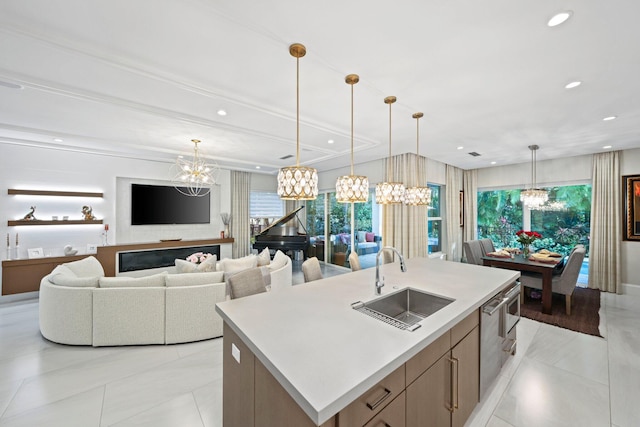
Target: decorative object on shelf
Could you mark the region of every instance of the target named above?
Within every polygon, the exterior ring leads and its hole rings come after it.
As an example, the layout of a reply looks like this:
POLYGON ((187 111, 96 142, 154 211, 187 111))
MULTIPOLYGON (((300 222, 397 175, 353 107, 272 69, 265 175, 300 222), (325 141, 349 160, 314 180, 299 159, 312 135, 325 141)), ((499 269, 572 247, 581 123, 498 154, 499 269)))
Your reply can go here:
POLYGON ((345 77, 345 82, 351 86, 351 164, 350 175, 340 176, 336 182, 336 201, 342 203, 363 203, 368 201, 369 191, 369 182, 367 176, 354 175, 354 108, 353 97, 354 86, 359 80, 359 76, 355 74, 350 74, 345 77))
POLYGON ((429 206, 431 202, 431 189, 427 186, 420 186, 420 174, 418 173, 419 165, 419 119, 423 117, 423 112, 418 112, 411 115, 416 120, 417 130, 416 137, 416 165, 415 169, 416 185, 405 190, 404 204, 412 206, 429 206))
POLYGON ((101 234, 101 235, 103 239, 103 246, 107 246, 109 245, 108 238, 109 224, 104 224, 104 230, 101 234))
POLYGON ((192 139, 194 146, 194 151, 192 160, 188 160, 183 156, 178 156, 175 163, 171 168, 172 177, 171 180, 177 191, 187 196, 200 197, 209 194, 212 185, 216 183, 217 176, 219 172, 219 166, 215 163, 207 163, 203 158, 203 156, 199 149, 198 145, 201 141, 197 139, 192 139))
POLYGON ((392 142, 391 133, 391 105, 396 102, 397 98, 394 96, 389 96, 384 99, 385 103, 389 105, 389 156, 387 160, 387 181, 379 183, 376 186, 375 192, 376 196, 376 203, 381 204, 398 204, 402 203, 404 199, 405 187, 403 183, 399 182, 392 182, 393 176, 393 172, 392 163, 393 163, 391 147, 392 142))
POLYGON ((58 220, 58 216, 54 215, 53 217, 52 215, 52 221, 56 221, 58 220))
POLYGON ((6 240, 6 259, 11 259, 11 254, 10 239, 10 235, 11 234, 7 233, 6 240))
POLYGON ((96 218, 92 213, 92 207, 90 206, 84 205, 86 206, 83 206, 81 211, 83 215, 83 219, 86 221, 91 221, 96 219, 96 218))
POLYGON ((44 257, 44 253, 43 248, 28 248, 27 251, 28 257, 29 259, 40 258, 44 257))
POLYGON ((527 258, 530 254, 530 245, 538 239, 542 238, 542 236, 539 232, 519 230, 520 231, 516 232, 517 240, 523 247, 523 255, 527 258))
POLYGON ((547 191, 537 188, 536 187, 536 164, 537 158, 536 153, 539 148, 539 145, 531 145, 527 147, 531 150, 531 174, 532 186, 528 189, 521 192, 520 199, 523 204, 531 209, 536 209, 548 201, 548 195, 547 191))
POLYGON ((224 238, 228 238, 231 237, 230 234, 230 224, 232 220, 232 218, 230 214, 225 212, 220 214, 222 222, 223 222, 224 226, 224 238))
POLYGON ((65 256, 72 256, 76 254, 77 254, 78 250, 73 248, 71 245, 67 245, 63 248, 65 256))
POLYGON ((23 220, 30 221, 37 220, 37 219, 34 214, 36 208, 35 206, 31 206, 30 208, 30 212, 27 213, 23 218, 23 220))
POLYGON ((284 200, 315 200, 318 194, 318 177, 317 170, 310 167, 300 166, 299 162, 300 142, 299 93, 299 58, 303 57, 306 53, 306 49, 304 45, 296 43, 289 46, 289 51, 292 56, 296 58, 296 166, 284 167, 280 169, 277 178, 277 193, 280 198, 284 200))

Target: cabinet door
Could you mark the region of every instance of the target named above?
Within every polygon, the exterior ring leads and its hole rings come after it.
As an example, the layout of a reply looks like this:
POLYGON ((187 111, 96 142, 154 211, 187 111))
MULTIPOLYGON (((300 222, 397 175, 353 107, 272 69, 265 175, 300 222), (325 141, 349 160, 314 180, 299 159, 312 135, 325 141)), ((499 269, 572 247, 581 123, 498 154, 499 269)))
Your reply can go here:
POLYGON ((479 400, 479 347, 480 345, 479 328, 477 325, 469 334, 452 349, 452 360, 454 360, 454 378, 453 390, 454 406, 457 405, 452 414, 452 427, 462 427, 472 412, 479 400))
POLYGON ((364 427, 405 427, 405 404, 406 406, 405 391, 397 397, 386 407, 366 424, 364 427))
POLYGON ((450 412, 452 392, 451 386, 451 379, 452 371, 449 351, 434 364, 406 389, 406 427, 449 427, 451 422, 451 412, 450 412))

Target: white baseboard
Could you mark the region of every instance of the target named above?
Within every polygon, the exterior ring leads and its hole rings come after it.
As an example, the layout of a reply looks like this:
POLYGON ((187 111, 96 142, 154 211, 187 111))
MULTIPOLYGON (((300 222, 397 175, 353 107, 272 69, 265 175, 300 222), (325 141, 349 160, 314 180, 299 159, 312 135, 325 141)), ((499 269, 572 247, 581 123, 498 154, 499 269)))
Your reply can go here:
POLYGON ((632 284, 627 284, 623 283, 622 285, 621 283, 622 293, 626 295, 640 296, 640 285, 632 284))

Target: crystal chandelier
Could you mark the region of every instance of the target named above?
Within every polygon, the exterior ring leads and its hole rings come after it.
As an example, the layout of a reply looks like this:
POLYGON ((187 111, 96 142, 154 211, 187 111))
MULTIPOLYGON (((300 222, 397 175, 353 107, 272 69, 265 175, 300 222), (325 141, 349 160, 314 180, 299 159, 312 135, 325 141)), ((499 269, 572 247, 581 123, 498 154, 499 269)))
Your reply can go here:
POLYGON ((389 105, 389 154, 387 172, 387 180, 389 181, 378 183, 376 186, 375 192, 376 196, 376 203, 381 204, 399 204, 403 202, 405 190, 404 184, 400 182, 391 182, 393 174, 391 152, 391 105, 397 101, 396 96, 389 96, 384 99, 384 102, 389 105))
POLYGON ((359 80, 359 76, 355 74, 350 74, 345 77, 345 82, 351 86, 351 168, 350 175, 340 176, 336 182, 336 201, 342 203, 363 203, 368 201, 369 191, 369 184, 367 176, 354 175, 354 167, 353 144, 354 136, 353 93, 354 86, 359 80))
POLYGON ((197 145, 202 141, 196 139, 192 139, 194 146, 194 152, 192 160, 188 160, 183 156, 179 156, 172 168, 172 183, 179 192, 187 196, 201 197, 206 195, 211 191, 211 186, 215 184, 219 169, 216 163, 209 164, 204 161, 197 145))
POLYGON ((428 186, 420 187, 420 175, 418 174, 419 154, 419 119, 423 117, 423 112, 417 112, 411 116, 416 119, 417 129, 416 158, 416 166, 415 170, 416 176, 416 186, 407 188, 405 192, 404 204, 412 206, 428 206, 431 202, 431 190, 428 186))
POLYGON ((289 50, 291 55, 296 58, 296 166, 284 167, 280 169, 277 178, 277 193, 280 198, 284 200, 311 200, 316 199, 318 192, 318 175, 316 169, 299 165, 300 140, 299 133, 300 126, 299 113, 299 58, 303 57, 306 53, 306 49, 304 45, 298 43, 290 45, 289 50))
POLYGON ((527 147, 531 150, 532 155, 531 168, 532 187, 521 192, 520 199, 523 204, 531 209, 537 209, 549 200, 547 191, 537 188, 536 187, 536 152, 539 148, 539 145, 531 145, 527 147))

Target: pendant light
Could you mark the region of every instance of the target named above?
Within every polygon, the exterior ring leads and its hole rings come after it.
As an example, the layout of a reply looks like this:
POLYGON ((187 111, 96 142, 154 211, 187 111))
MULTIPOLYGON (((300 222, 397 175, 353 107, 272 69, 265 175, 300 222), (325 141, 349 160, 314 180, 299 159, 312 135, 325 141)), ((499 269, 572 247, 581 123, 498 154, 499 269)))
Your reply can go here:
POLYGON ((540 147, 537 145, 531 145, 527 147, 531 150, 531 176, 532 184, 531 188, 521 192, 520 199, 523 204, 531 209, 537 209, 549 200, 547 191, 537 188, 536 187, 536 152, 540 147))
POLYGON ((299 98, 299 58, 303 57, 306 53, 306 49, 304 45, 298 43, 290 45, 289 50, 290 54, 296 58, 296 166, 284 167, 280 169, 277 177, 277 193, 282 200, 311 200, 316 199, 318 192, 318 175, 316 169, 299 165, 300 139, 299 98))
POLYGON ((211 191, 211 186, 215 184, 219 169, 216 163, 208 164, 203 160, 198 145, 201 141, 197 139, 192 139, 194 146, 193 158, 190 160, 183 156, 178 156, 175 163, 171 169, 172 178, 171 179, 173 185, 179 192, 187 196, 200 197, 207 195, 211 191))
POLYGON ((336 201, 342 203, 363 203, 368 201, 369 191, 369 184, 367 176, 354 175, 354 156, 353 152, 354 140, 354 105, 353 100, 354 86, 359 80, 359 76, 355 74, 350 74, 345 77, 345 82, 351 86, 351 166, 350 175, 340 176, 336 182, 336 201))
POLYGON ((375 190, 376 198, 376 203, 381 204, 399 204, 403 202, 405 190, 404 184, 400 182, 392 182, 393 173, 391 153, 392 153, 391 148, 391 105, 397 101, 396 96, 389 96, 384 99, 384 102, 389 105, 389 154, 387 168, 387 181, 385 182, 378 183, 375 190))
POLYGON ((416 121, 417 128, 416 151, 416 165, 415 170, 416 182, 416 186, 407 188, 405 192, 405 197, 404 204, 412 206, 428 206, 431 202, 431 190, 428 186, 420 187, 420 176, 418 172, 419 158, 419 119, 423 117, 423 112, 418 112, 411 115, 416 121))

